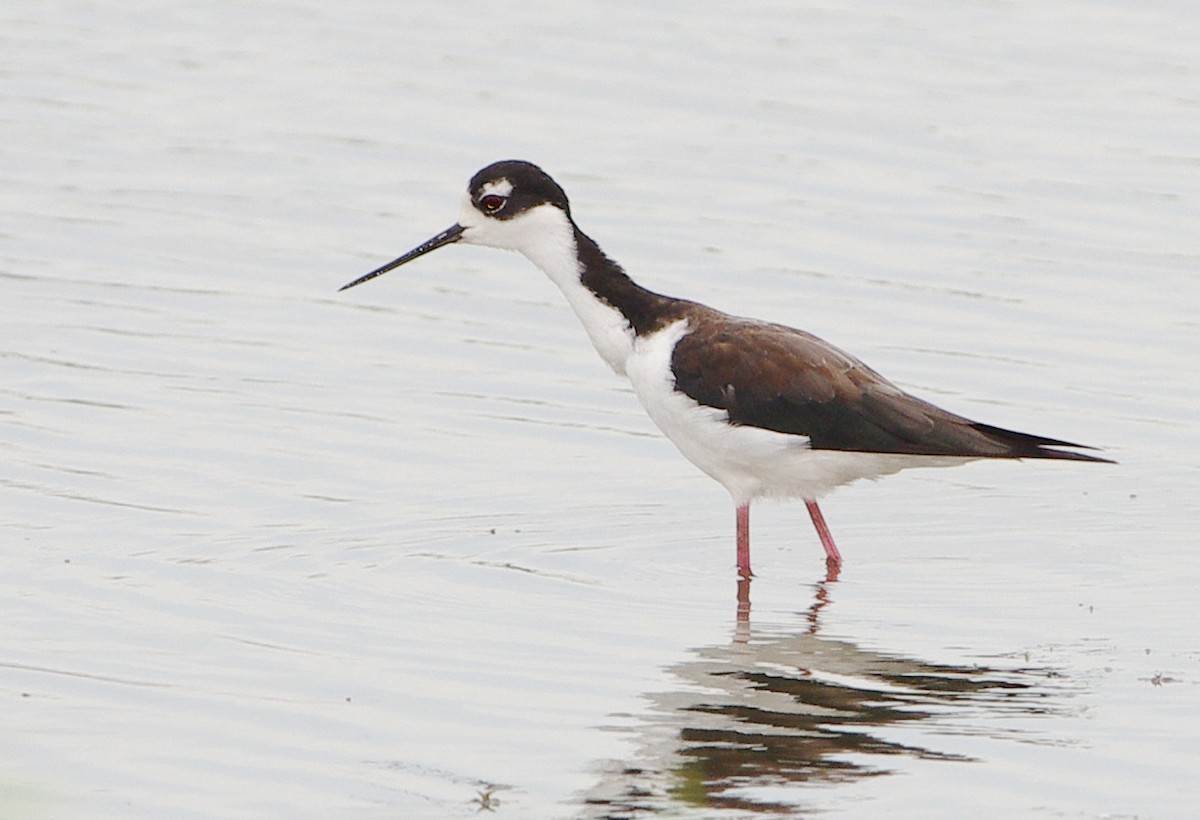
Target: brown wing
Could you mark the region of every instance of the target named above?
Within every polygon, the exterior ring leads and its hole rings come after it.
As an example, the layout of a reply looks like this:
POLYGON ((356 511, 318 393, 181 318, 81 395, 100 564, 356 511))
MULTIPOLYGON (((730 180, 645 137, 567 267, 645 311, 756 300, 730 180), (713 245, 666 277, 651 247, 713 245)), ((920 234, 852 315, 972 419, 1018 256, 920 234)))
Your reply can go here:
POLYGON ((1050 458, 1103 461, 1093 456, 1050 449, 1046 446, 1081 447, 1068 442, 1016 432, 973 422, 906 393, 860 361, 809 333, 778 325, 731 317, 696 306, 690 332, 679 341, 671 356, 676 388, 701 404, 728 411, 729 422, 807 437, 815 449, 927 455, 1012 458, 1050 458))

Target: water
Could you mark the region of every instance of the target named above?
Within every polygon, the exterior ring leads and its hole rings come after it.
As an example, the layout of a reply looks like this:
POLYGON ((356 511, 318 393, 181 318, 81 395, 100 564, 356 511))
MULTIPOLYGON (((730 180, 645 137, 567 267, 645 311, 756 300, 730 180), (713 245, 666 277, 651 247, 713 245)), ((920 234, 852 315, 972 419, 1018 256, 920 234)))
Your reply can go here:
POLYGON ((1197 469, 1200 66, 1194 49, 1198 12, 1185 6, 1079 3, 732 7, 674 3, 459 5, 10 3, 4 9, 0 165, 1 450, 0 693, 4 698, 0 817, 751 817, 814 811, 836 816, 1187 816, 1197 800, 1197 469), (453 247, 344 295, 335 288, 451 224, 465 180, 484 163, 514 155, 541 163, 566 187, 581 225, 646 286, 814 330, 923 396, 984 421, 1102 446, 1121 465, 989 464, 906 474, 840 491, 823 506, 848 563, 831 581, 802 506, 755 507, 755 583, 739 605, 728 499, 657 436, 625 385, 605 370, 552 286, 518 256, 453 247))

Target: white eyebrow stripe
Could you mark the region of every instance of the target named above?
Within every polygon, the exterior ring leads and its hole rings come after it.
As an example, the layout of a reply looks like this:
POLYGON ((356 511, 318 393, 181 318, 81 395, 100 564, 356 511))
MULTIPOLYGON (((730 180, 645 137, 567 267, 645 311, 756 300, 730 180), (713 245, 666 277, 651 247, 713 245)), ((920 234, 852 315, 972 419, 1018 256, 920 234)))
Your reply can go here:
POLYGON ((501 179, 484 183, 480 190, 480 195, 495 194, 507 198, 511 195, 513 188, 512 184, 506 177, 501 179))

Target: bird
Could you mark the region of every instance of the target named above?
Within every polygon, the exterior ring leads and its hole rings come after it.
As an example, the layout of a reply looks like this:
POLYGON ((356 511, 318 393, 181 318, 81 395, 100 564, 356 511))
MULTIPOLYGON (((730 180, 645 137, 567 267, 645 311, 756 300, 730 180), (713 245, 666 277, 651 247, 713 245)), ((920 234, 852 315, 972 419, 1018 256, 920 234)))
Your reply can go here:
POLYGON ((817 501, 833 489, 861 479, 876 479, 910 467, 952 466, 978 459, 1049 459, 1112 463, 1110 459, 1077 451, 1096 448, 980 423, 940 408, 905 391, 850 354, 812 334, 782 324, 731 315, 697 302, 659 294, 638 284, 575 224, 565 190, 537 165, 520 159, 490 163, 471 178, 456 223, 401 256, 342 286, 340 291, 355 287, 441 247, 457 243, 517 251, 541 270, 561 291, 602 360, 616 373, 627 377, 647 415, 688 460, 727 489, 736 511, 737 572, 741 579, 751 579, 749 514, 751 501, 771 497, 803 499, 825 553, 827 568, 836 573, 843 561, 817 501))

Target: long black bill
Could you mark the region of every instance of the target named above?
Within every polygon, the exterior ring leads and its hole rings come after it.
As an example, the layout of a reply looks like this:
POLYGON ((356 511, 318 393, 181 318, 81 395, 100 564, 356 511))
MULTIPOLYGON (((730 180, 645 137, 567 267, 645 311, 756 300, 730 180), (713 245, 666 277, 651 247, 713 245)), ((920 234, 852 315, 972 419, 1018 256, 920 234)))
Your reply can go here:
POLYGON ((442 246, 459 241, 465 229, 461 225, 456 224, 426 241, 400 257, 339 288, 339 292, 361 284, 423 255, 442 246))

